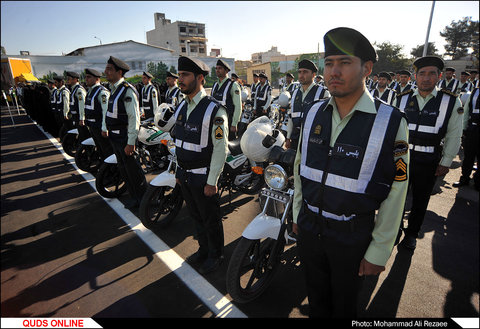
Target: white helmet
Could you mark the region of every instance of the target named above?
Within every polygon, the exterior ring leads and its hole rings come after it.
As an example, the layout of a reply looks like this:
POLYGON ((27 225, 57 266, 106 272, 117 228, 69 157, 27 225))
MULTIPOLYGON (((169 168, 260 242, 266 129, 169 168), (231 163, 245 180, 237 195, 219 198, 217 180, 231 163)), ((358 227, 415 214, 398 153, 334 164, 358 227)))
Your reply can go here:
POLYGON ((160 143, 161 137, 164 133, 157 127, 153 125, 140 125, 139 131, 138 134, 138 141, 146 145, 155 145, 160 143))
POLYGON ((263 162, 268 160, 269 153, 275 145, 282 146, 285 140, 284 135, 277 130, 274 130, 269 118, 265 116, 261 116, 250 123, 241 138, 240 145, 243 153, 251 160, 258 162, 263 162))
POLYGON ((242 102, 246 102, 247 101, 249 96, 249 92, 248 92, 247 88, 241 87, 241 98, 242 102))
POLYGON ((155 113, 154 117, 154 121, 155 125, 163 131, 168 132, 170 131, 173 126, 175 122, 175 118, 174 114, 175 110, 173 106, 171 104, 163 103, 159 105, 158 112, 155 113))
POLYGON ((277 104, 281 106, 283 108, 287 108, 289 105, 291 97, 290 93, 287 91, 283 91, 279 96, 277 100, 276 99, 277 104))

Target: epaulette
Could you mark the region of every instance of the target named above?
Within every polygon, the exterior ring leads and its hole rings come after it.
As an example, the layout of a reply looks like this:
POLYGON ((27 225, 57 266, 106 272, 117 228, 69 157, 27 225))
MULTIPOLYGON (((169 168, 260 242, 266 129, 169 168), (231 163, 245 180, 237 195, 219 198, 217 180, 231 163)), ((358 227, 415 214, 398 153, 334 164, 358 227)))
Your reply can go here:
POLYGON ((402 92, 397 95, 397 97, 404 97, 402 96, 406 95, 410 93, 413 93, 414 91, 413 89, 409 89, 409 90, 402 92))
POLYGON ((441 89, 442 92, 450 95, 454 97, 458 97, 458 95, 451 91, 446 89, 441 89))

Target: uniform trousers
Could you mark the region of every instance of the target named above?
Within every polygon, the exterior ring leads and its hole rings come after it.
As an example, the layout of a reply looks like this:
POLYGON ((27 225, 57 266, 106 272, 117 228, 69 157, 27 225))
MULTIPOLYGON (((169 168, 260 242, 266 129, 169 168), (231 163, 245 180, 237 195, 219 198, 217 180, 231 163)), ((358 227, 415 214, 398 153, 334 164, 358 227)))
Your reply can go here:
MULTIPOLYGON (((462 165, 462 177, 468 181, 476 159, 478 164, 479 148, 479 126, 468 127, 465 132, 465 136, 463 141, 464 155, 464 159, 462 165)), ((475 186, 480 186, 480 175, 478 169, 474 174, 473 179, 474 177, 475 186)))
POLYGON ((308 211, 298 215, 298 236, 297 240, 298 252, 305 279, 309 305, 309 317, 357 317, 358 301, 358 295, 365 277, 358 276, 359 266, 372 239, 371 235, 374 225, 374 214, 352 223, 342 221, 326 220, 322 217, 312 213, 308 211))
POLYGON ((211 258, 217 258, 223 255, 224 243, 224 236, 221 212, 220 207, 220 199, 218 193, 210 197, 205 196, 204 191, 204 186, 193 185, 189 180, 189 176, 194 174, 186 173, 180 180, 181 184, 181 190, 188 210, 190 215, 194 221, 194 228, 195 226, 197 240, 199 244, 199 254, 203 256, 207 256, 211 258))
POLYGON ((147 185, 146 179, 143 170, 140 165, 138 161, 132 156, 126 156, 124 149, 126 147, 127 141, 125 140, 120 140, 109 138, 113 151, 116 156, 119 169, 122 176, 125 180, 127 184, 127 188, 132 199, 140 204, 144 193, 145 193, 147 185))
POLYGON ((102 159, 103 160, 107 159, 106 158, 114 153, 113 150, 112 146, 108 139, 108 138, 103 137, 102 134, 101 128, 90 125, 87 124, 88 129, 92 137, 93 138, 98 151, 102 159))
POLYGON ((410 213, 408 219, 408 226, 405 233, 414 237, 417 237, 423 223, 431 194, 436 181, 435 172, 439 162, 427 163, 419 162, 411 159, 409 172, 410 176, 409 181, 409 188, 412 198, 412 204, 410 213))

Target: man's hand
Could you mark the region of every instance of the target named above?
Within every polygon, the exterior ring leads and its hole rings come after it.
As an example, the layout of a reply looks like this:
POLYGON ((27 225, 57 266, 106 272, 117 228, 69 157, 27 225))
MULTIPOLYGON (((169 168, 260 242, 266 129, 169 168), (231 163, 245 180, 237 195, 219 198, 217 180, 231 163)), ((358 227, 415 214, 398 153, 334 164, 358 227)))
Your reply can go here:
POLYGON ((102 137, 107 138, 108 136, 108 131, 102 131, 101 133, 102 137))
POLYGON ((360 263, 358 275, 360 276, 369 275, 376 275, 380 273, 385 270, 385 266, 381 266, 373 264, 369 262, 364 258, 363 258, 360 263))
POLYGON ((441 166, 443 165, 438 165, 437 169, 436 170, 435 176, 442 176, 446 175, 449 171, 449 167, 441 166))
POLYGON ((234 134, 235 132, 236 134, 237 128, 235 126, 230 126, 230 133, 234 134))
POLYGON ((135 145, 131 145, 127 144, 124 150, 124 151, 127 156, 132 156, 134 151, 135 151, 135 145))
POLYGON ((292 223, 292 229, 293 233, 298 234, 298 225, 296 223, 292 223))
POLYGON ((79 120, 79 125, 81 126, 85 126, 84 120, 79 120))
POLYGON ((214 186, 207 184, 206 184, 204 188, 204 192, 205 196, 209 197, 214 195, 216 194, 218 190, 216 185, 214 186))
POLYGON ((286 149, 289 149, 291 145, 291 139, 289 138, 288 137, 285 141, 285 145, 286 149))

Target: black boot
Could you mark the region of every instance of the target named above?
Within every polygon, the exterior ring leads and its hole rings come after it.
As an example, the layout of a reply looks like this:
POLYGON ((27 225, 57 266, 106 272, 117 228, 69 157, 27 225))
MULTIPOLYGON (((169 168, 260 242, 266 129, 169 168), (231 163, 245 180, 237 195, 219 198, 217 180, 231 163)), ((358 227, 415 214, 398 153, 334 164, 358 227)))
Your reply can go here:
POLYGON ((456 187, 460 187, 464 186, 469 185, 470 178, 467 177, 467 178, 463 176, 461 176, 459 181, 452 184, 454 185, 451 186, 456 187))

